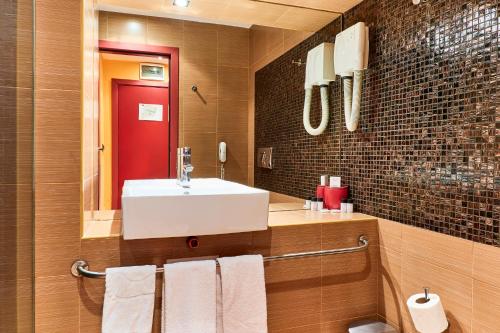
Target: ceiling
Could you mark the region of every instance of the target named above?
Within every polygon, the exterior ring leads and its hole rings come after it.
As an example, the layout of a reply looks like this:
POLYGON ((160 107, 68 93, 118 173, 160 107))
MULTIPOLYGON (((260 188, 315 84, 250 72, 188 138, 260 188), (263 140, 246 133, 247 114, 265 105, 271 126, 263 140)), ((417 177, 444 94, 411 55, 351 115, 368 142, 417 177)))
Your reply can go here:
POLYGON ((165 17, 244 27, 248 28, 253 25, 258 25, 302 31, 315 32, 336 18, 341 14, 359 3, 363 0, 226 0, 191 0, 190 5, 186 8, 174 6, 172 0, 97 0, 99 10, 152 16, 165 17))

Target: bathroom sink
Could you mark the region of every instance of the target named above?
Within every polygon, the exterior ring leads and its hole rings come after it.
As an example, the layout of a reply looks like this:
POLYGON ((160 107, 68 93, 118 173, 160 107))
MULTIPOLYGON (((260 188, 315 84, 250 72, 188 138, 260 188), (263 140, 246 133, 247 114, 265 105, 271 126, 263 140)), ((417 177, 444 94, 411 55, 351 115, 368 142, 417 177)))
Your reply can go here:
POLYGON ((122 194, 122 226, 124 239, 138 239, 189 236, 234 233, 267 229, 269 192, 232 182, 214 178, 198 179, 191 179, 191 188, 184 188, 176 184, 176 179, 127 180, 124 184, 122 194))

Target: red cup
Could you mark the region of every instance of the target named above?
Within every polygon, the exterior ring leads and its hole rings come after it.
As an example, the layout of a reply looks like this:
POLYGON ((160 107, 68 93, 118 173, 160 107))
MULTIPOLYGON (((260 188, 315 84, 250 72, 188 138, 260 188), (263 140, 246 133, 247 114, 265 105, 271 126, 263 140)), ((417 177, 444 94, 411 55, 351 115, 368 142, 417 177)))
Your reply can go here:
POLYGON ((322 198, 322 199, 324 198, 324 194, 326 187, 327 186, 322 185, 318 185, 316 191, 316 197, 318 198, 322 198))
POLYGON ((340 205, 342 200, 348 198, 349 194, 349 186, 343 186, 341 187, 326 187, 324 190, 324 202, 327 209, 340 209, 340 205))

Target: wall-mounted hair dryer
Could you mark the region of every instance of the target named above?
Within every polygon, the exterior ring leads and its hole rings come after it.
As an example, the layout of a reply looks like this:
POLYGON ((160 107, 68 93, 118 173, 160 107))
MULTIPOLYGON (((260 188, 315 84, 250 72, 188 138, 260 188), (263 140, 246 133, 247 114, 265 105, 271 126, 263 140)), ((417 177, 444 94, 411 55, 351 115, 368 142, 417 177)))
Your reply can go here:
POLYGON ((308 53, 306 67, 305 92, 305 97, 303 117, 303 123, 307 132, 312 135, 318 135, 324 132, 328 124, 329 116, 328 89, 329 83, 335 80, 337 74, 343 78, 344 86, 344 105, 346 122, 346 126, 349 131, 353 131, 357 128, 359 120, 363 72, 367 68, 368 58, 368 27, 362 22, 361 22, 336 35, 335 44, 329 43, 323 43, 312 49, 308 53), (312 94, 312 87, 319 84, 321 95, 322 116, 321 122, 318 128, 313 128, 310 123, 310 110, 312 94))
POLYGON ((303 123, 307 132, 312 135, 318 135, 324 132, 328 124, 329 117, 328 86, 330 82, 335 80, 335 73, 333 64, 334 44, 330 43, 323 43, 308 52, 306 66, 305 93, 305 97, 303 117, 303 123), (313 128, 310 123, 310 110, 312 94, 312 89, 314 85, 320 85, 322 116, 320 124, 317 128, 313 128))
POLYGON ((345 121, 347 129, 352 132, 356 130, 359 122, 363 75, 363 71, 367 69, 369 44, 368 37, 368 28, 364 22, 360 22, 336 35, 334 56, 335 72, 343 78, 344 94, 344 105, 345 121))

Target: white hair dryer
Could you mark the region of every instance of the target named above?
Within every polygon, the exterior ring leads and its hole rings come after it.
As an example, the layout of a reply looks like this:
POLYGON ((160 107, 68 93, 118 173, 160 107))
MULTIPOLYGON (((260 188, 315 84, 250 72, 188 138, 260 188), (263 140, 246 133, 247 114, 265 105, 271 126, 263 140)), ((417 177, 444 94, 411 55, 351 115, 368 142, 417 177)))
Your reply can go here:
POLYGON ((334 44, 330 43, 323 43, 308 52, 306 66, 305 93, 305 97, 303 117, 303 123, 306 130, 310 135, 319 135, 324 132, 328 124, 329 117, 328 86, 330 82, 335 80, 335 73, 333 64, 334 44), (321 97, 322 115, 320 124, 317 128, 313 128, 310 123, 310 110, 312 95, 312 89, 315 84, 320 86, 321 97))
POLYGON ((343 78, 344 92, 344 108, 346 128, 351 132, 356 130, 359 124, 361 100, 363 75, 363 71, 367 69, 369 44, 368 37, 368 28, 364 22, 360 22, 337 34, 334 54, 335 72, 343 78))
POLYGON ((328 86, 330 82, 335 81, 336 75, 340 75, 343 79, 344 87, 344 105, 346 126, 349 131, 356 131, 359 122, 361 94, 362 90, 363 71, 367 68, 368 58, 368 28, 362 21, 341 32, 336 37, 335 44, 331 43, 324 43, 317 46, 309 51, 307 56, 305 86, 305 96, 303 118, 304 127, 309 134, 314 135, 318 135, 322 134, 328 125, 329 115, 328 86), (312 95, 312 89, 314 85, 319 85, 321 94, 322 117, 320 124, 317 128, 313 128, 310 123, 310 110, 312 95))

